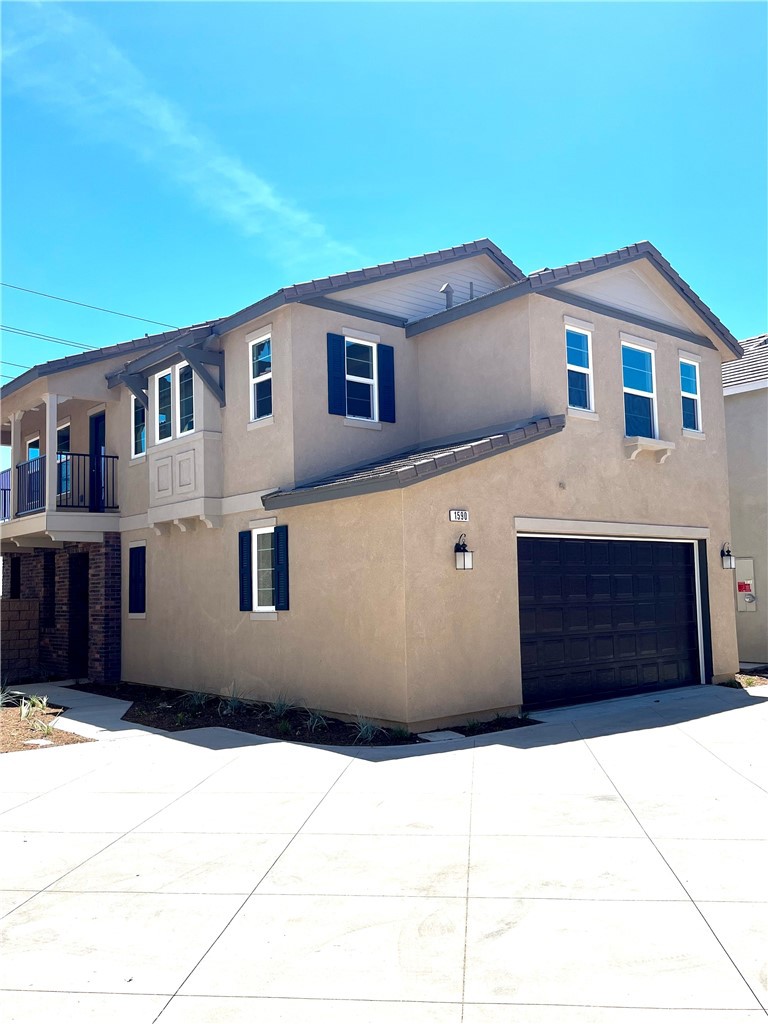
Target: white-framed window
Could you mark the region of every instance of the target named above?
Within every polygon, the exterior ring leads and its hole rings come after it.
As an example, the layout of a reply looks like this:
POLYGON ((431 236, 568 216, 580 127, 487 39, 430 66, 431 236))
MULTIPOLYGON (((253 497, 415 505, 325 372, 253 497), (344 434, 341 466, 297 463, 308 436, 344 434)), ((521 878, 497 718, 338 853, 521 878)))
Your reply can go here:
POLYGON ((378 397, 376 344, 346 336, 345 345, 346 413, 348 418, 378 421, 378 397))
POLYGON ((128 574, 128 613, 130 618, 146 618, 146 556, 147 552, 146 541, 139 541, 129 543, 128 574))
POLYGON ((65 496, 70 494, 72 487, 72 478, 71 441, 70 422, 57 426, 57 496, 65 496))
POLYGON ((275 611, 275 556, 274 527, 252 529, 253 611, 275 611))
POLYGON ((172 393, 172 371, 169 369, 155 376, 155 414, 156 442, 160 443, 170 439, 173 434, 173 427, 172 408, 173 404, 172 393))
POLYGON ((194 390, 193 371, 190 365, 185 362, 176 365, 176 406, 177 410, 176 427, 177 436, 194 431, 194 390))
POLYGON ((40 457, 40 439, 39 434, 26 439, 26 460, 29 461, 36 459, 40 457))
POLYGON ((267 334, 251 342, 249 346, 250 360, 251 404, 251 421, 263 419, 272 415, 273 410, 272 393, 272 353, 271 336, 267 334))
POLYGON ((146 408, 136 399, 135 395, 131 395, 131 458, 136 458, 146 453, 146 408))
POLYGON ((657 438, 657 406, 654 350, 624 341, 622 345, 622 370, 625 418, 625 436, 630 437, 657 438))
POLYGON ((567 363, 568 402, 569 408, 594 411, 594 398, 592 368, 592 339, 590 331, 566 325, 565 331, 567 363))
POLYGON ((699 364, 692 360, 680 359, 680 379, 682 424, 683 428, 699 432, 702 430, 701 420, 699 364))

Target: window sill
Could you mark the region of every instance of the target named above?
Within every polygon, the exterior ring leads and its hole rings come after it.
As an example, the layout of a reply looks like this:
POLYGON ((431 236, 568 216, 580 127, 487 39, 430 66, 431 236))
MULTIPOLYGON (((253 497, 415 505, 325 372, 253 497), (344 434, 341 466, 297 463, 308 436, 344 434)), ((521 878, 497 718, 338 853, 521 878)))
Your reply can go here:
POLYGON ((146 613, 128 613, 128 618, 134 620, 146 620, 146 613))
POLYGON ((142 463, 146 461, 146 454, 142 453, 142 454, 135 456, 131 456, 130 460, 129 465, 137 465, 142 463))
POLYGON ((279 615, 274 611, 256 611, 250 613, 250 621, 277 621, 279 615))
POLYGON ((251 431, 259 428, 274 425, 274 417, 272 415, 249 421, 247 425, 247 430, 251 431))
POLYGON ((639 454, 646 451, 654 453, 656 458, 657 463, 661 464, 665 462, 671 453, 676 447, 674 443, 660 439, 641 437, 625 437, 624 442, 627 456, 632 460, 636 460, 639 454))
POLYGON ((687 428, 682 428, 682 436, 688 438, 701 440, 705 440, 706 436, 704 432, 687 428))
POLYGON ((567 409, 567 415, 571 417, 589 420, 598 421, 600 416, 594 411, 570 406, 567 409))
POLYGON ((343 422, 345 426, 356 427, 374 430, 382 430, 382 422, 369 420, 350 418, 345 418, 343 422))

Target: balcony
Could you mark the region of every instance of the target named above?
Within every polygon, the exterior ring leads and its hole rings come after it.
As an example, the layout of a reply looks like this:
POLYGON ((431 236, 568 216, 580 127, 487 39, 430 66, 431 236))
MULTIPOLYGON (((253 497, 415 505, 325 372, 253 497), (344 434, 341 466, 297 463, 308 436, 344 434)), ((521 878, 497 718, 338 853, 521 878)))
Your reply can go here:
MULTIPOLYGON (((117 511, 117 456, 60 453, 56 454, 56 509, 93 513, 108 513, 117 511)), ((42 455, 16 466, 16 510, 14 515, 11 505, 11 468, 0 473, 0 521, 4 522, 46 511, 46 456, 42 455)))

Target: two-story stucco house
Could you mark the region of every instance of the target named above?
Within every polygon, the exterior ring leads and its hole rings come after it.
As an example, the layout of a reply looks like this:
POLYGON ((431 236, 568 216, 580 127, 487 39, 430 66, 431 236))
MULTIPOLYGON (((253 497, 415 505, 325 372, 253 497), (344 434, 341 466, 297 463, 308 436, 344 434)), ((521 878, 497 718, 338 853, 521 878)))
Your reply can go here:
POLYGON ((37 366, 3 388, 3 441, 12 445, 13 468, 4 485, 3 552, 10 552, 5 591, 40 601, 40 657, 49 670, 271 699, 280 692, 321 710, 422 727, 507 710, 723 679, 738 670, 731 573, 722 569, 720 551, 730 532, 721 364, 742 354, 737 341, 652 245, 644 242, 576 264, 525 274, 492 243, 486 240, 286 288, 226 318, 37 366))
POLYGON ((768 664, 768 333, 741 342, 745 354, 739 362, 723 365, 723 375, 732 530, 732 550, 736 557, 735 594, 738 646, 741 662, 768 664))

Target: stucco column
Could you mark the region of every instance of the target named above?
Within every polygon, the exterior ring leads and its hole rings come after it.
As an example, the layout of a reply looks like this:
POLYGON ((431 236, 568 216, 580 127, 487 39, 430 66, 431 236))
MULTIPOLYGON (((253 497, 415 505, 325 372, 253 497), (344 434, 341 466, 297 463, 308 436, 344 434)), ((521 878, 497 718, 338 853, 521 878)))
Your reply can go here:
POLYGON ((56 510, 57 492, 57 417, 58 395, 54 394, 45 394, 43 398, 46 405, 45 438, 45 452, 46 456, 45 471, 45 511, 50 512, 56 510))
POLYGON ((22 442, 21 422, 23 414, 22 410, 11 413, 11 462, 10 485, 10 515, 12 519, 17 514, 18 506, 17 466, 22 460, 21 456, 22 442))

